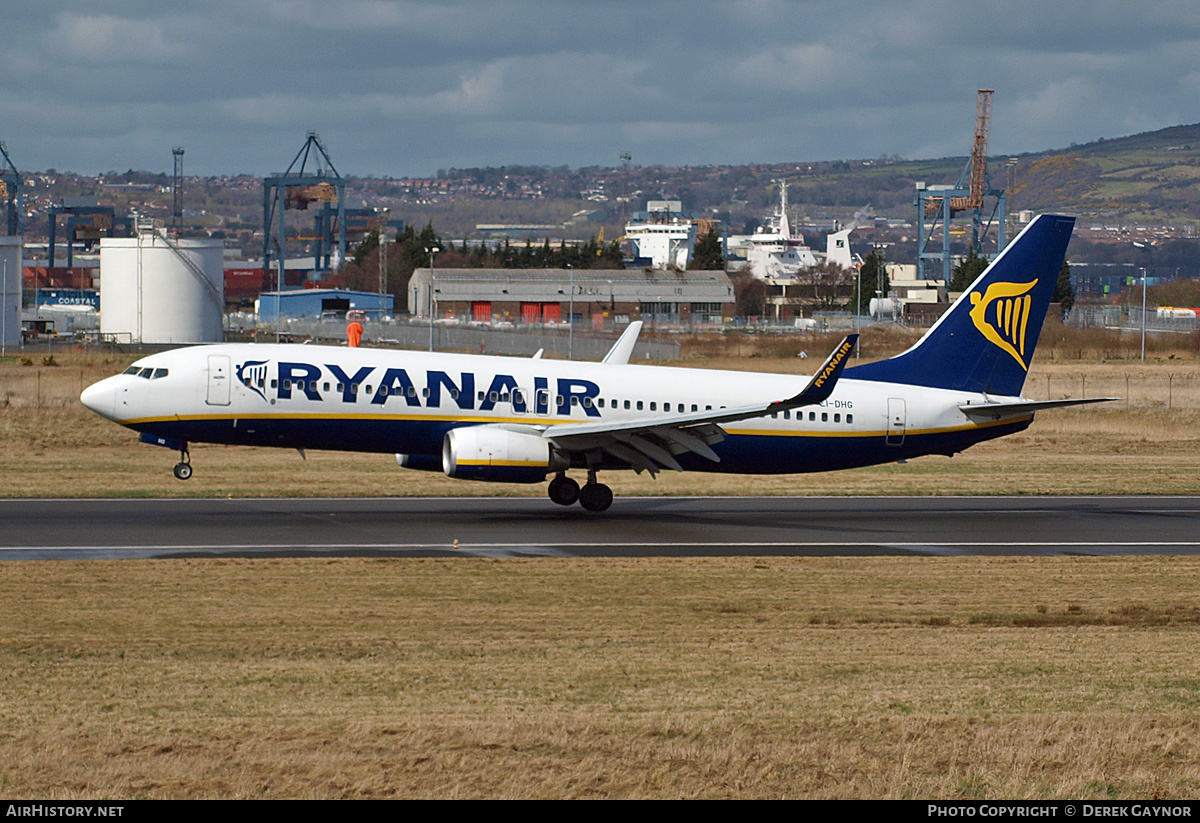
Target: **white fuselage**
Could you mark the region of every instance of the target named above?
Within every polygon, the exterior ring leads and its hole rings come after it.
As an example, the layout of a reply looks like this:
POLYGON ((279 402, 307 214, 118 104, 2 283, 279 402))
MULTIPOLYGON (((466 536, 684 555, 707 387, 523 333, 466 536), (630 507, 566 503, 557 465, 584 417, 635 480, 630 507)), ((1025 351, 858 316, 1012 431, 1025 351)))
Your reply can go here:
MULTIPOLYGON (((779 401, 794 395, 807 379, 799 376, 685 368, 304 345, 226 344, 179 349, 142 358, 128 372, 101 381, 83 392, 83 403, 103 416, 136 430, 178 440, 429 455, 439 455, 445 433, 455 427, 490 424, 538 431, 562 423, 638 420, 779 401)), ((1032 416, 982 423, 970 419, 958 406, 1003 398, 957 391, 843 378, 823 403, 723 425, 725 440, 713 446, 722 461, 692 460, 687 469, 765 473, 789 473, 869 465, 929 453, 951 454, 968 446, 1027 426, 1032 416)))

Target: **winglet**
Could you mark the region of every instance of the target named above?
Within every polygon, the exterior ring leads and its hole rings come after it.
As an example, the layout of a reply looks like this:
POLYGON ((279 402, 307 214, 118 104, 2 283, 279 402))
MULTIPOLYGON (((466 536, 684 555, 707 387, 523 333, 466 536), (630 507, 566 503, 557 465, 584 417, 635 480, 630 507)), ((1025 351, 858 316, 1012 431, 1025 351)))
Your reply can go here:
POLYGON ((601 363, 618 365, 627 364, 633 352, 639 334, 643 326, 643 321, 639 320, 630 324, 603 359, 601 363))
POLYGON ((768 408, 768 413, 821 403, 830 396, 860 336, 856 333, 846 336, 821 367, 813 376, 807 385, 800 393, 789 399, 775 403, 768 408))

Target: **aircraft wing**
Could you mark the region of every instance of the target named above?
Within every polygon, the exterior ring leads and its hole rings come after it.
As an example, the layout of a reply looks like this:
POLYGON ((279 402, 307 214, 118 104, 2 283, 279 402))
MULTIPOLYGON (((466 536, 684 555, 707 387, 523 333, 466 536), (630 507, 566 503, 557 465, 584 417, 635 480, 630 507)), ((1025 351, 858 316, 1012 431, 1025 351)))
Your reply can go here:
POLYGON ((1120 398, 1106 397, 1039 401, 1027 400, 960 405, 959 409, 971 417, 980 417, 988 419, 998 419, 1048 409, 1074 406, 1093 403, 1114 401, 1120 398))
POLYGON ((674 456, 691 451, 717 463, 720 457, 709 446, 725 439, 721 424, 760 417, 822 402, 830 396, 858 339, 857 333, 845 338, 800 392, 790 398, 769 403, 669 415, 661 414, 623 420, 556 424, 544 428, 542 435, 567 452, 600 451, 629 464, 637 471, 644 469, 655 475, 663 467, 683 471, 674 456))

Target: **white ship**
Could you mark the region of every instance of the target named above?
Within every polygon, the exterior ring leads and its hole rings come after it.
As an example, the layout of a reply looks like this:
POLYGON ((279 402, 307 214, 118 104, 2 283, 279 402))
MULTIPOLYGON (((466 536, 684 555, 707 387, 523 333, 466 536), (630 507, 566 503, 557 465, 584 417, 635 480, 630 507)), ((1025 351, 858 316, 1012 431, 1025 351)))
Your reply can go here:
POLYGON ((757 278, 774 283, 786 283, 796 280, 800 271, 817 266, 827 261, 836 263, 843 268, 852 268, 861 263, 850 253, 849 236, 854 226, 827 235, 827 246, 824 255, 805 246, 802 237, 793 236, 787 212, 787 184, 781 180, 779 205, 765 227, 760 227, 754 234, 729 236, 730 253, 745 258, 752 274, 757 278))
POLYGON ((625 239, 629 241, 633 258, 653 268, 664 269, 671 267, 686 269, 697 239, 697 227, 693 220, 677 216, 682 210, 681 201, 650 201, 646 206, 652 217, 644 221, 631 222, 625 226, 625 239))

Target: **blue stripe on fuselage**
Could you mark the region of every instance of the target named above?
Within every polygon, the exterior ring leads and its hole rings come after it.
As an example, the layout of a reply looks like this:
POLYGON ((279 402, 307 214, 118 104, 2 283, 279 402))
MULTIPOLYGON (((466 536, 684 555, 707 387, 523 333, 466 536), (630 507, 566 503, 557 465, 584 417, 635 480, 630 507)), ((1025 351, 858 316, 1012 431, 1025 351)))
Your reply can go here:
MULTIPOLYGON (((869 466, 931 454, 950 455, 984 441, 1026 429, 1033 416, 1020 420, 986 426, 921 433, 906 433, 902 446, 887 445, 885 433, 829 436, 783 432, 755 434, 731 434, 711 448, 722 458, 718 464, 690 452, 676 456, 685 470, 728 473, 776 474, 803 473, 869 466)), ((131 428, 154 435, 192 442, 382 453, 440 455, 445 434, 453 428, 490 422, 468 423, 456 419, 424 420, 361 417, 349 418, 267 416, 259 418, 215 418, 137 422, 131 428)))

